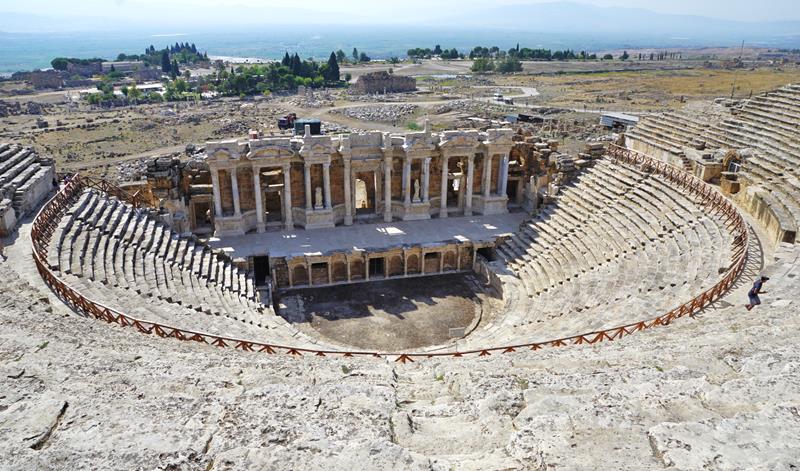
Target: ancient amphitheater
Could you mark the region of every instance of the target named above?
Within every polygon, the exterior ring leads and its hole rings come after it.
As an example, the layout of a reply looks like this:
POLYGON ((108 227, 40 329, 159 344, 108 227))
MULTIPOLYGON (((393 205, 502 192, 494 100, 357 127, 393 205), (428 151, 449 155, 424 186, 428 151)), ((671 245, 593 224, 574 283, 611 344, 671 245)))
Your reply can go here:
MULTIPOLYGON (((649 116, 609 147, 592 145, 575 157, 560 153, 557 144, 508 129, 329 136, 261 137, 207 144, 205 153, 189 162, 154 161, 145 185, 122 187, 78 175, 69 176, 34 218, 24 218, 0 268, 5 285, 0 296, 0 432, 3 468, 266 469, 793 469, 800 460, 800 355, 796 350, 800 199, 800 86, 791 85, 742 102, 721 100, 681 112, 649 116), (346 288, 357 299, 381 284, 410 283, 423 300, 408 296, 391 320, 370 324, 379 314, 335 318, 325 331, 286 312, 311 306, 302 293, 346 288), (425 342, 401 343, 427 329, 410 325, 418 310, 432 323, 454 321, 446 300, 429 290, 441 276, 464 283, 478 314, 425 342), (752 280, 762 273, 770 276, 763 305, 749 313, 743 309, 752 280), (377 340, 363 329, 380 329, 381 322, 393 333, 377 340), (335 332, 349 325, 361 342, 335 332)), ((17 168, 18 148, 4 145, 0 168, 17 168)), ((2 178, 24 181, 21 170, 2 178)))

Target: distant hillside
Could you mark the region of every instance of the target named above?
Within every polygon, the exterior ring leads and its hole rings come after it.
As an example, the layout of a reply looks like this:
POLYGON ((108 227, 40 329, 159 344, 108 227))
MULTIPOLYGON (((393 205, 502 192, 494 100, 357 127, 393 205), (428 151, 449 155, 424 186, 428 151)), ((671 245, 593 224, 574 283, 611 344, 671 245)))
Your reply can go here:
POLYGON ((740 22, 699 16, 663 14, 637 8, 602 7, 572 2, 553 2, 549 3, 510 6, 504 5, 480 7, 475 11, 454 12, 449 23, 460 23, 480 26, 510 28, 527 31, 586 34, 599 33, 620 36, 661 36, 694 39, 729 39, 754 40, 761 38, 794 36, 800 39, 800 21, 770 22, 740 22))

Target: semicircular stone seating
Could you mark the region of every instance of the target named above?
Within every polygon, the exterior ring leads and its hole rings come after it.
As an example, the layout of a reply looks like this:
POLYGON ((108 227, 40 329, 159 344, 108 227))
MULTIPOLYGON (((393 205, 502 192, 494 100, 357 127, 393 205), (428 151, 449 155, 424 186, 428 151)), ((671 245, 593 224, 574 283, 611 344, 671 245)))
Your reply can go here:
POLYGON ((625 133, 628 139, 681 157, 688 166, 688 161, 681 151, 684 146, 689 146, 692 141, 704 141, 708 149, 748 149, 752 151, 742 164, 740 172, 748 186, 755 187, 738 199, 746 209, 760 219, 764 225, 778 227, 779 241, 793 242, 800 225, 800 131, 800 85, 789 84, 778 89, 754 96, 729 113, 693 113, 685 111, 664 113, 643 118, 639 124, 625 133), (773 221, 763 220, 766 213, 773 221))
POLYGON ((713 286, 731 263, 733 238, 719 216, 705 212, 695 198, 684 193, 658 175, 644 172, 603 158, 561 190, 556 201, 498 246, 496 252, 508 270, 500 276, 506 309, 458 344, 459 349, 550 340, 646 320, 667 312, 713 286))
POLYGON ((139 209, 99 191, 89 189, 83 192, 59 223, 51 240, 47 262, 51 269, 60 271, 59 277, 92 300, 134 317, 188 330, 274 344, 282 343, 298 347, 324 347, 315 340, 307 337, 274 313, 272 307, 261 304, 252 279, 225 257, 221 257, 193 239, 180 237, 167 226, 155 220, 148 211, 139 209))

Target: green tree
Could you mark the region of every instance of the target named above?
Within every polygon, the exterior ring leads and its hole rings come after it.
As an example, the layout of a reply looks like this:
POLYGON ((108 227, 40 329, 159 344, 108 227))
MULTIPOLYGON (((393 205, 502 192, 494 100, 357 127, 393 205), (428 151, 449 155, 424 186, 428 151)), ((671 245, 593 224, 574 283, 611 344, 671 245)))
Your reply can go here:
POLYGON ((288 67, 292 66, 291 65, 291 60, 292 60, 288 52, 286 52, 281 62, 282 65, 288 67))
POLYGON ((176 92, 181 93, 181 94, 186 92, 189 90, 189 86, 187 82, 182 79, 178 79, 174 81, 174 84, 176 92))
POLYGON ((440 45, 438 44, 434 46, 433 53, 435 55, 440 55, 442 54, 442 50, 440 45))
POLYGON ((168 51, 166 49, 162 51, 161 60, 161 64, 162 72, 165 73, 170 73, 171 71, 171 65, 168 51))
POLYGON ((613 56, 610 54, 605 54, 602 58, 602 60, 613 60, 613 56))
POLYGON ((491 59, 484 57, 479 57, 474 59, 471 69, 474 72, 487 72, 495 70, 495 63, 491 59))
POLYGON ((129 101, 131 101, 135 103, 142 98, 142 93, 137 87, 134 81, 129 88, 126 95, 129 101))
POLYGON ((499 62, 496 67, 496 71, 502 73, 507 73, 518 72, 522 70, 522 64, 518 59, 514 57, 508 56, 507 58, 499 62))
POLYGON ((340 49, 336 51, 336 55, 337 61, 339 64, 343 64, 346 62, 347 58, 346 54, 340 49))
POLYGON ((628 59, 630 57, 627 51, 625 50, 620 58, 620 59, 624 61, 628 59))
POLYGON ((58 58, 54 58, 51 62, 51 66, 56 70, 60 70, 63 71, 67 69, 68 63, 69 62, 66 58, 60 57, 56 57, 58 58))
POLYGON ((354 47, 352 52, 352 56, 354 60, 354 62, 358 62, 360 58, 359 51, 354 47))
POLYGON ((370 62, 371 60, 371 59, 366 53, 362 52, 361 51, 359 58, 359 62, 370 62))
POLYGON ((178 76, 179 76, 181 72, 180 71, 177 60, 173 59, 171 64, 170 71, 171 75, 173 79, 178 76))
POLYGON ((340 71, 338 62, 336 54, 332 51, 327 63, 326 75, 322 75, 326 80, 330 82, 338 82, 340 79, 340 71))

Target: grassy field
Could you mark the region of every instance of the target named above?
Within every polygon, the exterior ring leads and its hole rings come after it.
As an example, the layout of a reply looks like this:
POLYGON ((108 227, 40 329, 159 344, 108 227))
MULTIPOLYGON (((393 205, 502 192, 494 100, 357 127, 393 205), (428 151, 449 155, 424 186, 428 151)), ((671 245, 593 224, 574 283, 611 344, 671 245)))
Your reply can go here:
POLYGON ((684 101, 729 96, 735 83, 734 97, 743 98, 791 83, 800 82, 800 70, 796 66, 783 69, 729 70, 700 69, 673 71, 608 72, 587 74, 572 74, 541 76, 513 76, 497 78, 498 83, 513 85, 522 82, 537 87, 541 93, 541 104, 574 108, 636 110, 657 110, 681 107, 684 101))

